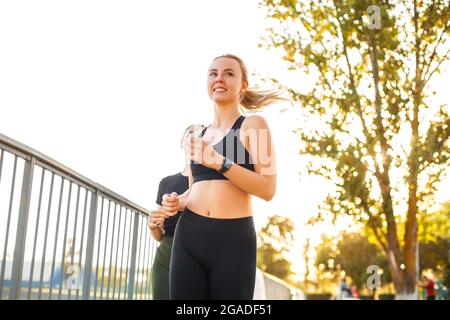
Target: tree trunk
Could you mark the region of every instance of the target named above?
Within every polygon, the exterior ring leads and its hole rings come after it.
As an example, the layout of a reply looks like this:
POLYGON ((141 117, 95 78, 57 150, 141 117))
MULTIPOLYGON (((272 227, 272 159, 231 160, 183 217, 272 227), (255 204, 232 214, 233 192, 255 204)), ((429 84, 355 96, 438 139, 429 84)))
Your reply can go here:
POLYGON ((372 74, 374 83, 375 95, 376 124, 377 130, 376 135, 380 143, 382 158, 381 169, 376 171, 376 175, 381 189, 383 201, 383 211, 386 217, 387 229, 388 258, 398 298, 403 299, 409 299, 411 294, 414 296, 415 280, 416 271, 415 268, 415 244, 417 225, 416 219, 417 205, 417 159, 418 113, 418 104, 415 103, 414 113, 417 126, 413 129, 412 150, 410 160, 410 174, 409 178, 410 184, 410 197, 407 224, 405 232, 405 246, 404 254, 406 270, 400 268, 402 257, 398 236, 396 223, 393 210, 389 171, 391 158, 388 153, 389 147, 388 143, 385 137, 385 130, 382 120, 381 99, 379 87, 378 49, 377 47, 375 31, 371 30, 369 33, 370 53, 372 65, 372 74))
POLYGON ((395 290, 398 292, 404 291, 404 280, 400 266, 399 261, 396 260, 393 250, 389 246, 385 252, 387 259, 395 290))
POLYGON ((417 297, 415 293, 401 293, 397 292, 396 295, 395 300, 417 300, 417 297))
POLYGON ((408 187, 409 193, 407 218, 405 226, 405 242, 404 249, 405 271, 405 294, 409 294, 414 295, 416 287, 417 276, 416 263, 417 229, 418 229, 417 222, 417 191, 419 167, 418 155, 419 143, 419 107, 422 102, 422 71, 419 64, 419 58, 421 54, 420 49, 420 40, 418 32, 418 22, 417 3, 415 0, 414 7, 415 46, 415 72, 414 85, 413 108, 413 113, 411 121, 411 149, 408 161, 409 172, 408 183, 408 187))
POLYGON ((417 300, 417 295, 415 283, 411 286, 411 283, 408 282, 411 276, 411 275, 410 273, 409 275, 407 270, 403 270, 402 275, 403 281, 402 279, 403 284, 403 288, 396 288, 396 295, 395 299, 398 300, 417 300))

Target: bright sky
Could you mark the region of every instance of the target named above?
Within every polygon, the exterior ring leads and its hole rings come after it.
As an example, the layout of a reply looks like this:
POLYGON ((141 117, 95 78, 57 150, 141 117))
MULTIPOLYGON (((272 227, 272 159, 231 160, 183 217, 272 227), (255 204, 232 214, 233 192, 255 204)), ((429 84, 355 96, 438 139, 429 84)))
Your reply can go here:
MULTIPOLYGON (((267 25, 262 12, 257 10, 258 0, 202 1, 96 1, 4 1, 0 3, 0 132, 34 148, 142 206, 151 209, 154 205, 159 179, 183 169, 183 154, 178 144, 185 126, 195 123, 209 124, 213 118, 213 109, 206 90, 206 70, 213 57, 225 53, 233 53, 242 57, 246 62, 250 72, 274 76, 299 89, 309 85, 305 75, 288 73, 278 54, 256 47, 267 25)), ((300 108, 289 108, 287 112, 279 113, 286 105, 276 105, 263 112, 272 130, 276 147, 278 167, 278 187, 276 197, 270 202, 254 199, 254 213, 257 229, 264 224, 268 215, 275 214, 288 215, 296 224, 297 242, 292 257, 297 272, 303 267, 302 244, 307 231, 303 224, 316 210, 317 206, 329 189, 320 178, 299 179, 298 172, 305 169, 299 155, 297 138, 291 131, 299 126, 300 108)))

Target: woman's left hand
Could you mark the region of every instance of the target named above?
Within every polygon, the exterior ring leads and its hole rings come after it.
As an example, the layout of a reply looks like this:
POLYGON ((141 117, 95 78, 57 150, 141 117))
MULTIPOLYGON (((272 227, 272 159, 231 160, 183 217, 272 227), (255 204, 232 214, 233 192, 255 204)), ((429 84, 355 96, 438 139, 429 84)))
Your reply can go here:
POLYGON ((164 213, 164 214, 168 216, 172 216, 176 215, 179 209, 179 197, 176 192, 172 192, 171 194, 164 194, 162 198, 162 207, 160 211, 164 213))
POLYGON ((212 145, 211 146, 210 141, 204 140, 191 134, 187 142, 187 149, 190 154, 188 154, 189 158, 197 163, 201 164, 206 167, 217 170, 221 168, 223 160, 223 156, 216 152, 212 145))

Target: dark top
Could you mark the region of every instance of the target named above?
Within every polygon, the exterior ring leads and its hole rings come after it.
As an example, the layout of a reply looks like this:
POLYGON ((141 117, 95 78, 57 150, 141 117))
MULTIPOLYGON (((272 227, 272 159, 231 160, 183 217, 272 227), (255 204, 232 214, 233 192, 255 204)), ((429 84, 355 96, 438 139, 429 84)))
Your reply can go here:
MULTIPOLYGON (((188 176, 184 176, 180 173, 176 173, 178 174, 171 175, 164 178, 160 181, 158 191, 156 202, 160 206, 162 202, 162 196, 165 194, 169 194, 175 192, 179 195, 183 194, 189 187, 188 176)), ((179 211, 175 216, 170 217, 165 220, 164 227, 165 232, 164 236, 174 237, 174 235, 176 224, 182 212, 183 211, 179 211)))
MULTIPOLYGON (((240 128, 245 117, 241 115, 235 122, 229 131, 221 141, 213 146, 216 152, 217 152, 241 166, 251 171, 255 171, 252 157, 248 152, 240 140, 239 137, 240 128)), ((193 178, 193 183, 204 180, 229 180, 224 175, 213 169, 204 166, 192 160, 190 164, 193 178)), ((209 126, 203 129, 199 136, 201 139, 209 126)))

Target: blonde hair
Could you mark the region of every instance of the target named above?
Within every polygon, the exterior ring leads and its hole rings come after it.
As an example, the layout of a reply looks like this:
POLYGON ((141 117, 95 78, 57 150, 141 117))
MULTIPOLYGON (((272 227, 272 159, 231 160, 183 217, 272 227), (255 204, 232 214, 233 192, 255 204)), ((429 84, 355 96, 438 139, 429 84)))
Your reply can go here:
MULTIPOLYGON (((259 111, 264 107, 270 104, 278 102, 288 100, 285 98, 281 97, 281 92, 274 90, 263 90, 255 88, 249 89, 248 87, 245 92, 240 95, 240 105, 248 111, 253 112, 259 111)), ((212 59, 214 61, 220 58, 228 58, 233 59, 239 63, 241 69, 242 77, 242 81, 246 81, 248 85, 248 71, 246 66, 242 59, 235 55, 231 54, 225 54, 212 59)))

